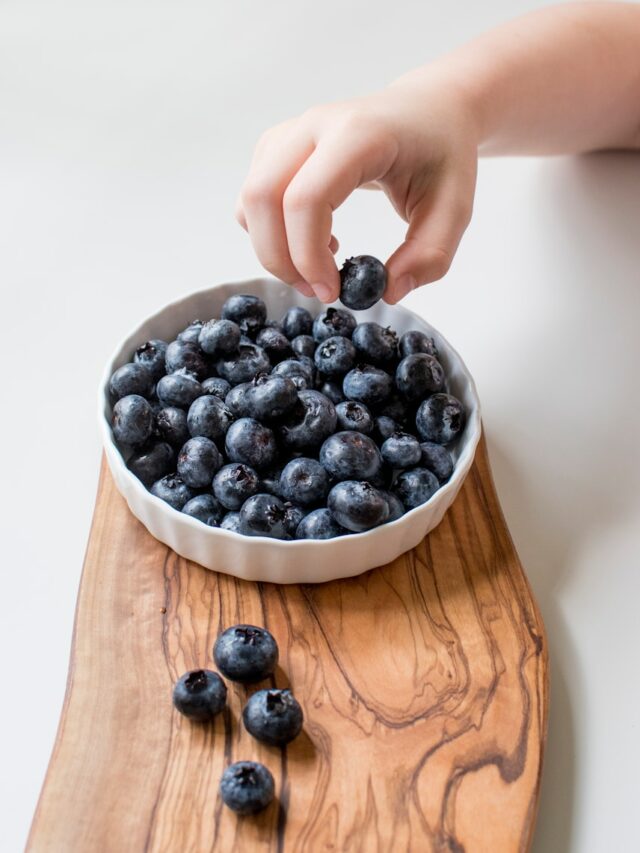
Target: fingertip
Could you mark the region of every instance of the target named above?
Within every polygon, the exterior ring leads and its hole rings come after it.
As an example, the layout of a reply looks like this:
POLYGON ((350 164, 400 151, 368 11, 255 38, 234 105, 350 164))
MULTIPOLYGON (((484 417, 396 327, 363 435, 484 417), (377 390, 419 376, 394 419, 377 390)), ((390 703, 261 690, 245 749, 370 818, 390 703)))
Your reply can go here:
POLYGON ((384 296, 384 300, 391 305, 395 304, 401 300, 407 295, 419 286, 414 276, 409 273, 405 273, 393 278, 390 286, 384 296))

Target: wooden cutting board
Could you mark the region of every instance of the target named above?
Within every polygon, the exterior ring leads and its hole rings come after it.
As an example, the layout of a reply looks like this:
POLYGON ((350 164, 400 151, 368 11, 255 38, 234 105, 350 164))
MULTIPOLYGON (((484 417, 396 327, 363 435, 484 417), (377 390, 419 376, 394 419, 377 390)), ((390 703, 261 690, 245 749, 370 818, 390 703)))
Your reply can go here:
POLYGON ((126 508, 104 463, 79 595, 67 692, 57 739, 29 839, 28 851, 59 853, 230 851, 465 851, 475 853, 528 850, 536 816, 548 714, 548 659, 543 623, 509 535, 495 493, 483 439, 462 491, 438 528, 414 550, 386 566, 356 578, 317 585, 281 586, 241 581, 189 563, 152 538, 126 508), (306 714, 304 733, 284 750, 259 744, 242 728, 240 714, 248 689, 230 683, 228 709, 211 725, 191 724, 171 709, 172 684, 185 670, 212 665, 212 645, 219 631, 239 621, 268 626, 277 639, 281 655, 275 685, 292 687, 306 714), (217 790, 223 767, 240 758, 263 761, 275 775, 278 799, 256 818, 238 818, 221 803, 217 790))

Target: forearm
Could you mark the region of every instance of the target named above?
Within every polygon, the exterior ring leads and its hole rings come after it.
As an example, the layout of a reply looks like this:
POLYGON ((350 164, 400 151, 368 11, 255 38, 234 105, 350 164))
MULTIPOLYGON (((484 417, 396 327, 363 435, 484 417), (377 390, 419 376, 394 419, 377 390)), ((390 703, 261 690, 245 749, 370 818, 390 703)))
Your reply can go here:
POLYGON ((531 14, 502 26, 424 68, 406 75, 397 83, 401 86, 426 86, 425 95, 437 85, 449 85, 473 115, 479 149, 481 154, 544 154, 573 153, 606 148, 640 148, 640 5, 616 3, 585 3, 560 6, 531 14))

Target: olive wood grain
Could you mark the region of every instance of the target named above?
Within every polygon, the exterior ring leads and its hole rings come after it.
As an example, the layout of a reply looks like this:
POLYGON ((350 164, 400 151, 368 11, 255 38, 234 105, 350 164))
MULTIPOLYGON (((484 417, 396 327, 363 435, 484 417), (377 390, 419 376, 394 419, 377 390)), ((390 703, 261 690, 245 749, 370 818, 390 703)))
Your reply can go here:
POLYGON ((419 547, 386 566, 356 578, 317 585, 281 586, 241 581, 189 563, 152 538, 128 510, 103 465, 78 602, 67 692, 58 735, 27 846, 32 853, 158 851, 455 851, 498 853, 529 849, 537 808, 548 711, 548 665, 544 627, 499 508, 482 440, 473 467, 452 509, 419 547), (291 685, 306 713, 304 733, 284 750, 258 744, 242 727, 240 716, 247 689, 230 683, 228 709, 211 725, 191 724, 171 709, 172 683, 184 670, 212 665, 211 647, 219 631, 239 621, 268 626, 281 646, 276 685, 291 685), (217 792, 221 772, 229 762, 241 759, 262 760, 275 775, 278 799, 256 818, 238 818, 222 805, 217 792))

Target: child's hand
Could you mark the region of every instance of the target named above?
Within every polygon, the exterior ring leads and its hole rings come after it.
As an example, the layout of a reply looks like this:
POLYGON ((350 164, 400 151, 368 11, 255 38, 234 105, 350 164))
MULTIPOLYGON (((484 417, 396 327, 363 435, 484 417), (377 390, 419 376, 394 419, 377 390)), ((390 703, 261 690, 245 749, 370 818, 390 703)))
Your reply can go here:
POLYGON ((267 131, 258 142, 248 176, 240 194, 237 218, 249 233, 259 260, 273 275, 297 287, 302 292, 329 302, 338 298, 340 282, 333 254, 339 245, 332 235, 332 213, 358 187, 374 185, 385 192, 399 215, 410 224, 404 241, 387 262, 389 279, 384 299, 393 304, 417 286, 439 279, 446 273, 471 215, 477 167, 477 136, 471 114, 460 91, 440 81, 416 86, 408 76, 376 95, 353 101, 320 106, 267 131))

